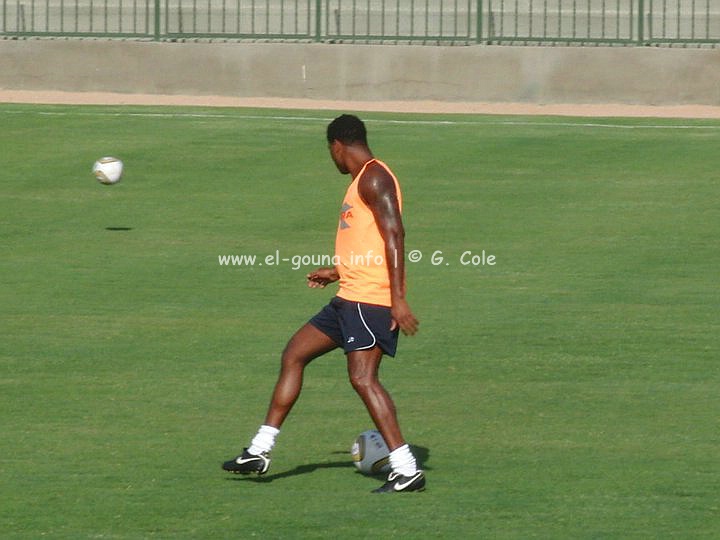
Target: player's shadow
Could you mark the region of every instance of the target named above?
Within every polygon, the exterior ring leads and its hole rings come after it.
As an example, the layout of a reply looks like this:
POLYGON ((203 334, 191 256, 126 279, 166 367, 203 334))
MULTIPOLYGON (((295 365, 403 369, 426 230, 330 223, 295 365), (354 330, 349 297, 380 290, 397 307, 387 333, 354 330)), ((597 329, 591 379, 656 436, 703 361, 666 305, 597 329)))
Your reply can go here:
POLYGON ((293 469, 281 473, 259 476, 244 476, 233 477, 232 480, 242 480, 266 483, 281 479, 299 475, 311 473, 319 469, 344 468, 352 467, 352 462, 347 460, 335 462, 308 464, 298 466, 293 469))
POLYGON ((430 458, 430 450, 426 447, 414 445, 411 444, 410 447, 412 452, 416 459, 418 467, 424 470, 432 470, 432 467, 428 466, 427 463, 430 458))
POLYGON ((115 226, 113 227, 106 227, 105 230, 112 231, 130 231, 134 229, 131 227, 125 227, 115 226))
MULTIPOLYGON (((231 477, 231 480, 252 481, 257 482, 266 483, 285 478, 312 473, 321 469, 346 468, 352 468, 352 461, 346 458, 345 460, 326 463, 317 463, 300 465, 290 470, 275 474, 258 476, 254 475, 250 476, 240 475, 231 477)), ((418 466, 424 470, 433 470, 427 464, 430 457, 430 452, 428 448, 420 446, 411 445, 411 449, 418 463, 418 466)), ((348 451, 337 451, 332 454, 340 454, 347 455, 348 451)), ((380 477, 385 475, 376 475, 380 477)))

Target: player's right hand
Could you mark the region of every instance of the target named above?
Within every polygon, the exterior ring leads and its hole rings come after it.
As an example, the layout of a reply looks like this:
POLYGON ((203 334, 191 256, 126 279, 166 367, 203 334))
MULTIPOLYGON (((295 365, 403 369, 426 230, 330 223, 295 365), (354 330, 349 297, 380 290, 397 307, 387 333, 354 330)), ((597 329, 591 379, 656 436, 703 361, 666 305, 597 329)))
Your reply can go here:
POLYGON ((323 288, 330 283, 338 280, 339 276, 335 268, 320 268, 307 274, 307 285, 311 288, 323 288))

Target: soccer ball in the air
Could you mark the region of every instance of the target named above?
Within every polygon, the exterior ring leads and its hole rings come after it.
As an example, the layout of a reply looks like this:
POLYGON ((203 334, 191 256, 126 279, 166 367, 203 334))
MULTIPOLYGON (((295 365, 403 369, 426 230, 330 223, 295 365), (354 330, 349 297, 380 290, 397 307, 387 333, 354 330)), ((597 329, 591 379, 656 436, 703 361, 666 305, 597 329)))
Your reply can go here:
POLYGON ((121 160, 113 157, 103 157, 96 161, 93 166, 93 173, 98 181, 103 184, 109 185, 117 183, 121 178, 123 170, 123 164, 121 160))
POLYGON ((360 434, 352 445, 351 454, 355 466, 364 474, 373 475, 389 472, 390 468, 389 457, 389 449, 382 436, 377 430, 369 430, 360 434))

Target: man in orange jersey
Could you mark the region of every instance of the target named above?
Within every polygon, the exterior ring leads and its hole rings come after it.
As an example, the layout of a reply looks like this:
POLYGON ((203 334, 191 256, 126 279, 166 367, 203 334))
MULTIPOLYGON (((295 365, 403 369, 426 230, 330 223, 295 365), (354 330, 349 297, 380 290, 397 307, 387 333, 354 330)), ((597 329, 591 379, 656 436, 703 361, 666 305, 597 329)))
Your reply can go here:
POLYGON ((401 433, 393 401, 377 378, 382 355, 395 356, 399 329, 408 335, 416 334, 418 323, 405 298, 404 231, 401 215, 402 198, 398 181, 387 165, 374 158, 368 146, 365 126, 358 117, 343 114, 327 126, 327 138, 331 156, 341 174, 350 174, 353 179, 343 200, 336 238, 334 267, 317 269, 307 275, 308 287, 321 288, 339 280, 339 290, 331 302, 293 335, 283 352, 281 370, 264 423, 242 454, 222 465, 225 470, 237 473, 266 473, 270 464, 270 454, 281 426, 300 394, 304 369, 312 360, 341 346, 346 354, 350 382, 363 401, 371 417, 390 449, 391 472, 386 483, 374 493, 422 491, 425 487, 425 478, 401 433))

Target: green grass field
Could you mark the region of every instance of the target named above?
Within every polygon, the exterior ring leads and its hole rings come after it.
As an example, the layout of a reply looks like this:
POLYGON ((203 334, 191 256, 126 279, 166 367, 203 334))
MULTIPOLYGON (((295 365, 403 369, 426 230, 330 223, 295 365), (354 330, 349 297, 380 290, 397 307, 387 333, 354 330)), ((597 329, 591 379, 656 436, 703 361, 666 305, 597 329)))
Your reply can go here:
POLYGON ((420 250, 423 260, 407 264, 411 304, 422 323, 419 335, 401 340, 398 358, 384 362, 382 378, 396 400, 405 435, 418 451, 429 477, 426 493, 383 497, 368 493, 383 481, 356 473, 348 455, 353 438, 372 424, 347 381, 343 355, 333 352, 309 367, 302 396, 278 439, 271 471, 262 479, 228 476, 219 466, 245 446, 263 418, 285 341, 334 293, 304 287, 305 267, 294 269, 289 261, 273 266, 235 267, 219 265, 218 255, 331 255, 340 202, 349 178, 338 175, 328 155, 323 131, 334 113, 270 110, 0 105, 0 328, 0 538, 718 538, 720 534, 720 382, 719 353, 720 122, 702 121, 365 114, 372 148, 396 171, 404 187, 407 250, 420 250), (89 172, 94 159, 113 154, 125 160, 125 176, 118 186, 100 186, 89 172), (483 254, 495 256, 495 265, 461 265, 462 253, 483 254))

